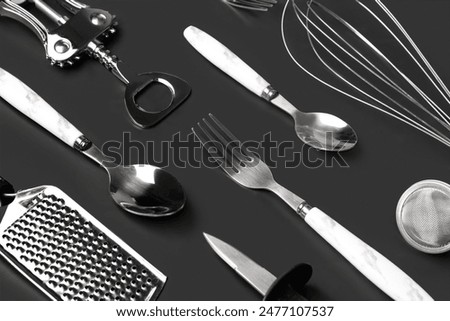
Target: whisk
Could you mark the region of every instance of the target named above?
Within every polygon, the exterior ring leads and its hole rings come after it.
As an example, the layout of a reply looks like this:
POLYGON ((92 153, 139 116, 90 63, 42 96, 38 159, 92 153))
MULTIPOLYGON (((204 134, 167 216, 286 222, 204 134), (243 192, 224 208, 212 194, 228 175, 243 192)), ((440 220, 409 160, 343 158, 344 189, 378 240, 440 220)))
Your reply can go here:
POLYGON ((268 9, 274 6, 277 2, 277 0, 223 0, 223 1, 232 6, 237 7, 243 9, 245 9, 257 11, 268 11, 268 9))
POLYGON ((304 70, 319 81, 333 89, 399 120, 415 128, 450 147, 450 117, 441 106, 450 106, 450 92, 412 38, 390 10, 379 0, 350 0, 353 7, 340 15, 336 13, 339 7, 333 11, 330 6, 342 6, 342 1, 335 1, 325 5, 326 0, 307 0, 303 1, 287 0, 282 19, 282 35, 285 46, 292 59, 304 70), (297 19, 306 31, 308 40, 315 56, 340 81, 338 85, 334 85, 316 75, 297 61, 287 45, 285 33, 285 16, 289 3, 291 3, 297 19))

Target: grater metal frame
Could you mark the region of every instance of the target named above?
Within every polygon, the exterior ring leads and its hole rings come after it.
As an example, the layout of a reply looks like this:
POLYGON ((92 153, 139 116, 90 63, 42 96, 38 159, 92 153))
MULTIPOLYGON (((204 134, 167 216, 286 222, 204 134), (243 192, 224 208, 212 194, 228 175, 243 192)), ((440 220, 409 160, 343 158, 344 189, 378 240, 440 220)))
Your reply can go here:
MULTIPOLYGON (((120 250, 128 255, 150 272, 153 278, 152 280, 151 289, 143 299, 145 301, 152 300, 156 300, 166 283, 167 277, 157 269, 110 230, 61 190, 53 186, 42 186, 18 192, 16 198, 13 203, 8 206, 4 215, 0 222, 0 238, 4 235, 7 230, 39 204, 39 198, 53 196, 58 198, 64 200, 64 205, 74 211, 96 229, 102 233, 105 237, 110 239, 120 250)), ((0 255, 6 259, 11 265, 47 296, 51 299, 57 301, 65 301, 66 299, 53 290, 33 273, 12 254, 5 246, 3 239, 0 239, 0 255)))

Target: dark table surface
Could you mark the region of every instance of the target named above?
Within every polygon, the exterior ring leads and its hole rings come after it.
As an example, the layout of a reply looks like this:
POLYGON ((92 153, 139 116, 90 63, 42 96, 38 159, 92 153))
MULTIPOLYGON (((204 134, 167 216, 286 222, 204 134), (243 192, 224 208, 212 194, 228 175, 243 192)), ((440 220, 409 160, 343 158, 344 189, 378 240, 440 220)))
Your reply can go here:
MULTIPOLYGON (((402 238, 396 226, 395 215, 396 204, 403 191, 419 180, 433 178, 449 182, 449 149, 415 130, 324 87, 295 66, 283 48, 280 33, 280 19, 284 1, 264 15, 233 10, 219 0, 113 0, 107 1, 91 0, 88 4, 116 13, 120 22, 120 34, 107 46, 123 59, 126 72, 163 71, 177 75, 187 80, 193 88, 191 97, 159 125, 147 130, 139 130, 132 125, 123 106, 123 85, 94 61, 88 59, 74 69, 64 71, 50 65, 37 38, 23 26, 9 19, 0 19, 0 66, 24 81, 90 138, 100 146, 107 141, 122 141, 122 133, 130 133, 133 141, 170 141, 177 131, 185 138, 193 125, 211 111, 242 140, 259 140, 269 131, 275 141, 294 141, 296 150, 301 152, 303 144, 296 138, 290 118, 249 92, 208 63, 183 39, 182 31, 189 25, 194 25, 210 33, 233 50, 279 89, 286 97, 303 110, 330 112, 349 122, 357 132, 360 141, 355 149, 342 155, 350 167, 344 168, 338 166, 310 168, 304 164, 291 169, 280 165, 272 171, 278 181, 327 213, 390 259, 414 279, 437 300, 450 300, 450 255, 428 255, 412 249, 402 238)), ((259 300, 260 296, 215 255, 203 238, 202 232, 210 233, 237 247, 273 273, 281 274, 298 262, 308 262, 315 268, 311 284, 314 299, 333 300, 389 300, 387 296, 365 278, 272 194, 247 190, 230 181, 220 170, 176 166, 171 162, 167 169, 182 182, 189 201, 181 214, 166 220, 137 217, 120 210, 109 197, 106 174, 94 164, 53 137, 0 100, 0 173, 19 189, 42 185, 55 185, 64 191, 169 277, 160 300, 259 300)), ((449 25, 450 2, 444 0, 385 0, 404 24, 446 82, 450 81, 450 45, 446 35, 449 25)), ((5 261, 0 259, 0 300, 43 300, 47 299, 5 261)), ((161 158, 161 148, 156 147, 154 156, 149 149, 146 155, 131 153, 131 161, 161 158)), ((312 151, 312 156, 324 159, 326 154, 312 151)))

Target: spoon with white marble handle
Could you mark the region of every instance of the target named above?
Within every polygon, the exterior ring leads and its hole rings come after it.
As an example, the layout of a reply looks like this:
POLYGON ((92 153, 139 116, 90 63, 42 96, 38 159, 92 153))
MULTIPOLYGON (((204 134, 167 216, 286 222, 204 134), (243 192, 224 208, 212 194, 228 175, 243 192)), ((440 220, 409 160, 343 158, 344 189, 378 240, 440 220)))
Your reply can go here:
POLYGON ((88 139, 76 128, 30 88, 11 74, 0 68, 0 96, 19 111, 40 125, 65 143, 79 151, 96 162, 108 172, 110 181, 110 193, 115 202, 123 209, 133 214, 154 217, 173 215, 184 207, 186 197, 181 185, 176 178, 164 170, 151 165, 130 165, 124 166, 113 163, 88 139))
POLYGON ((316 149, 328 151, 345 151, 354 147, 357 142, 357 136, 353 128, 344 121, 334 115, 318 112, 312 112, 306 113, 299 110, 286 99, 255 71, 229 49, 207 33, 193 26, 185 28, 184 35, 187 41, 203 56, 217 67, 258 96, 263 98, 287 113, 293 118, 295 125, 295 131, 300 140, 316 149))

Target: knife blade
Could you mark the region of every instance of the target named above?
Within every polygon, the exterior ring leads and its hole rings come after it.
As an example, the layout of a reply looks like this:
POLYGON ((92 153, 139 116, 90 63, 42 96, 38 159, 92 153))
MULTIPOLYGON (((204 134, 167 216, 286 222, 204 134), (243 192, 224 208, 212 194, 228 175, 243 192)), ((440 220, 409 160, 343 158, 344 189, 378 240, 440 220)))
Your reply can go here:
POLYGON ((244 254, 230 245, 219 239, 204 232, 204 236, 209 244, 216 253, 220 257, 254 288, 264 296, 263 300, 268 301, 303 301, 307 300, 303 295, 304 289, 312 275, 312 266, 302 263, 296 265, 284 274, 277 278, 271 273, 256 263, 244 254))
POLYGON ((204 237, 215 252, 220 257, 234 270, 254 288, 261 294, 265 296, 270 288, 275 282, 277 278, 267 270, 256 263, 244 254, 228 244, 217 238, 206 233, 204 233, 204 237))

